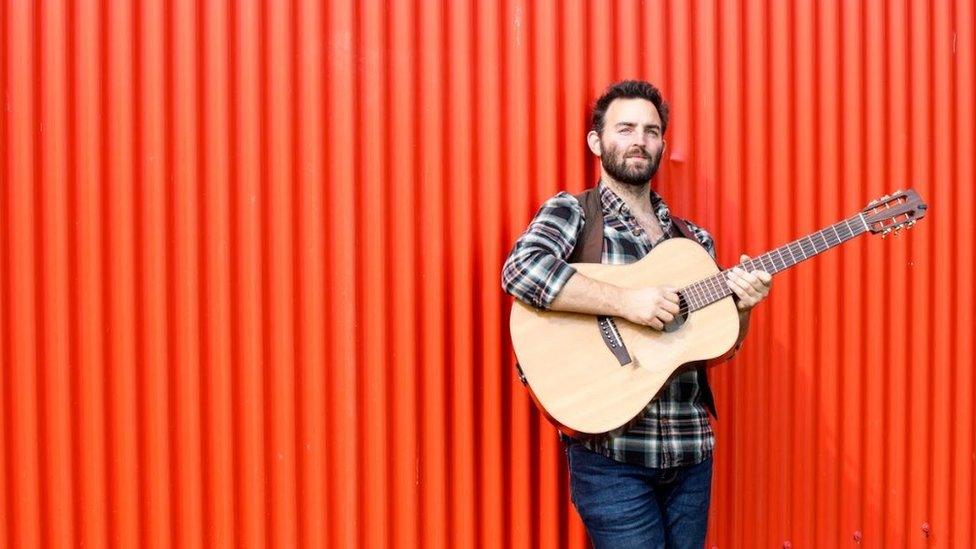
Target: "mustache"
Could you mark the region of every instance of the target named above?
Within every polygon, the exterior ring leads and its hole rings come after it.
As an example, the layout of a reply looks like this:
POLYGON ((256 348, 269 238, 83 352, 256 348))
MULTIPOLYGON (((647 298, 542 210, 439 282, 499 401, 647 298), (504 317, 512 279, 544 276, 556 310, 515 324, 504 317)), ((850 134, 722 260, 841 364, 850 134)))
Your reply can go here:
POLYGON ((649 159, 651 158, 650 154, 643 150, 633 151, 626 154, 624 158, 642 158, 649 159))

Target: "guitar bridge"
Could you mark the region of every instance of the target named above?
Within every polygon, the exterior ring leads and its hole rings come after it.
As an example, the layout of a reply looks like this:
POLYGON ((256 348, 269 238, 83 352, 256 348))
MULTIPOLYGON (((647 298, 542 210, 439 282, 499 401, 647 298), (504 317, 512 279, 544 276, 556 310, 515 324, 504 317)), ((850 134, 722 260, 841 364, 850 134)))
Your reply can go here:
POLYGON ((606 316, 599 316, 596 320, 604 342, 608 348, 613 354, 621 366, 627 365, 633 361, 623 341, 619 331, 612 317, 606 316))

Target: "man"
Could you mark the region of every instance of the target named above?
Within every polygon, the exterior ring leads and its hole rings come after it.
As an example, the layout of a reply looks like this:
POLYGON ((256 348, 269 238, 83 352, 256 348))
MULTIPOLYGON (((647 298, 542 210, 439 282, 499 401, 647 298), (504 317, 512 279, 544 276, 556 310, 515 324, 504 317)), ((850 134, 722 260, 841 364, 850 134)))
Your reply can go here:
MULTIPOLYGON (((563 436, 570 470, 570 495, 595 546, 617 548, 638 547, 701 548, 705 540, 710 493, 714 436, 706 414, 715 411, 703 366, 675 375, 646 408, 641 418, 623 434, 579 441, 563 436)), ((693 237, 715 258, 713 238, 703 229, 673 217, 663 199, 649 187, 666 147, 665 136, 669 110, 658 89, 644 81, 623 81, 612 86, 596 101, 587 142, 592 153, 601 159, 601 180, 596 188, 603 214, 603 264, 627 264, 641 259, 660 241, 683 234, 693 237)), ((575 196, 562 192, 546 201, 510 253, 503 270, 503 288, 514 297, 539 308, 619 317, 660 331, 679 311, 679 299, 673 287, 624 288, 593 280, 579 273, 566 261, 580 242, 586 222, 583 206, 575 196)), ((728 280, 737 302, 740 322, 739 345, 747 332, 751 310, 770 293, 771 275, 760 271, 747 272, 736 266, 728 280)))

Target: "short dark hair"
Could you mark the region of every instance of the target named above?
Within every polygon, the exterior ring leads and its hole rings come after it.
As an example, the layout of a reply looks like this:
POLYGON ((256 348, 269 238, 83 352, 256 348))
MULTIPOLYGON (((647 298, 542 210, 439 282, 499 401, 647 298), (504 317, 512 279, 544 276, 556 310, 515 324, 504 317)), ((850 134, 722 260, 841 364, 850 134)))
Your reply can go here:
POLYGON ((602 135, 606 112, 611 103, 617 99, 629 99, 636 98, 648 100, 656 107, 662 124, 661 133, 666 132, 669 116, 669 109, 660 92, 655 86, 646 81, 634 80, 624 80, 611 85, 597 100, 592 113, 592 130, 602 135))

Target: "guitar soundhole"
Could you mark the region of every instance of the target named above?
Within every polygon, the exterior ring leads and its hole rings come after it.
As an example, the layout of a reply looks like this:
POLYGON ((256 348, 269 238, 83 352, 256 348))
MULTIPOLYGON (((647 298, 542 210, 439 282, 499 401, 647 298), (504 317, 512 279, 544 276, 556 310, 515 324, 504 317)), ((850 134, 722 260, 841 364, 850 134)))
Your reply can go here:
POLYGON ((673 320, 665 325, 663 331, 669 333, 677 331, 686 322, 688 315, 689 305, 684 296, 680 291, 679 294, 679 304, 680 310, 673 320))

